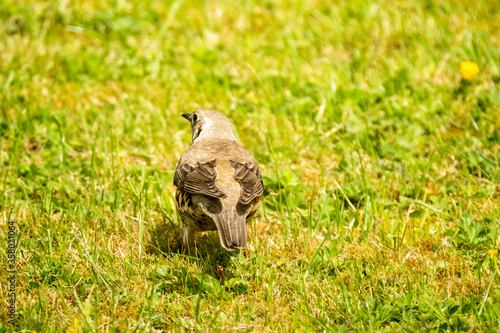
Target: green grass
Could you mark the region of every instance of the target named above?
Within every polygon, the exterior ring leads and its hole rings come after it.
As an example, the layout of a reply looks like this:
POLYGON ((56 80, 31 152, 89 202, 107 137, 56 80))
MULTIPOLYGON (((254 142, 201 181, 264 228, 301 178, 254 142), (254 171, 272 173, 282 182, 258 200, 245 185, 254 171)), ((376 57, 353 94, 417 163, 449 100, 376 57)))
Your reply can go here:
MULTIPOLYGON (((115 1, 99 0, 50 2, 0 0, 0 199, 1 255, 6 256, 7 222, 14 219, 18 227, 18 312, 24 332, 67 332, 77 318, 78 332, 168 332, 181 331, 312 332, 498 331, 500 324, 500 273, 498 266, 500 196, 500 3, 493 1, 320 1, 115 1), (222 249, 215 232, 198 236, 198 254, 190 258, 169 250, 181 228, 174 204, 173 173, 177 160, 190 143, 190 128, 180 115, 198 108, 214 108, 229 116, 241 143, 255 155, 265 176, 266 193, 260 217, 252 224, 248 251, 230 254, 222 249), (461 80, 460 61, 477 62, 481 72, 470 82, 461 80)), ((1 270, 0 332, 8 332, 6 272, 1 270)))

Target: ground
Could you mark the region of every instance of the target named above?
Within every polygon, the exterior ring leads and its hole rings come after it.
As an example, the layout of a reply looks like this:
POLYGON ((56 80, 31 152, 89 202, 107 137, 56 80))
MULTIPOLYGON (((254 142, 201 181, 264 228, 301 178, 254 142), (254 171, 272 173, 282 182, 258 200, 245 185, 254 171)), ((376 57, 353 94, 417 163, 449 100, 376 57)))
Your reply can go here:
MULTIPOLYGON (((209 331, 312 332, 496 331, 500 324, 500 281, 498 263, 500 203, 500 3, 496 1, 260 1, 107 1, 32 1, 4 0, 0 2, 0 255, 8 256, 8 222, 13 220, 17 234, 16 299, 19 328, 27 332, 205 332, 209 331), (190 125, 179 115, 200 108, 213 108, 229 116, 241 144, 253 153, 261 166, 266 188, 260 217, 250 224, 249 247, 244 251, 228 253, 220 246, 216 232, 199 235, 197 253, 187 256, 177 250, 181 225, 174 206, 173 174, 176 162, 190 143, 190 125)), ((1 270, 0 332, 14 331, 7 322, 8 278, 12 273, 1 270)))

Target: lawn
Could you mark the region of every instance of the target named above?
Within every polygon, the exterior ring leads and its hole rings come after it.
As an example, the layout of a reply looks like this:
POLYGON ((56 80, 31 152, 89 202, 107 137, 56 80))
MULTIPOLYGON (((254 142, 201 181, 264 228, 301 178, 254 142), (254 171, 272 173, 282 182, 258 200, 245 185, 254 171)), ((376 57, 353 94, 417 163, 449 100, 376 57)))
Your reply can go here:
MULTIPOLYGON (((235 1, 83 0, 37 1, 0 0, 0 255, 7 259, 9 220, 17 231, 16 294, 18 329, 27 332, 347 332, 470 331, 497 332, 500 325, 500 98, 500 1, 387 1, 235 1), (264 176, 265 191, 260 216, 249 225, 249 246, 245 251, 227 252, 221 246, 216 232, 198 235, 196 255, 185 256, 176 249, 182 226, 175 210, 173 176, 176 163, 191 142, 189 123, 179 115, 200 108, 218 109, 229 117, 240 143, 255 155, 264 176), (460 71, 463 60, 478 64, 478 75, 460 71)), ((14 332, 8 318, 8 260, 0 272, 0 332, 14 332)))

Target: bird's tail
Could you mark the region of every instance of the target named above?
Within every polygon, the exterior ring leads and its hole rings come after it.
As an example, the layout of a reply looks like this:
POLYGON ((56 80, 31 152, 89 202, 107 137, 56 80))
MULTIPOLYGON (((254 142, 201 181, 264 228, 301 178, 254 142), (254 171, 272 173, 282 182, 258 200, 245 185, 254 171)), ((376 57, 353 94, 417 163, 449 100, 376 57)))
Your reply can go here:
POLYGON ((234 207, 228 209, 224 209, 218 214, 211 214, 217 227, 219 234, 221 243, 224 248, 231 251, 238 249, 244 249, 247 245, 247 241, 246 236, 247 232, 246 221, 246 214, 242 215, 239 215, 234 207))

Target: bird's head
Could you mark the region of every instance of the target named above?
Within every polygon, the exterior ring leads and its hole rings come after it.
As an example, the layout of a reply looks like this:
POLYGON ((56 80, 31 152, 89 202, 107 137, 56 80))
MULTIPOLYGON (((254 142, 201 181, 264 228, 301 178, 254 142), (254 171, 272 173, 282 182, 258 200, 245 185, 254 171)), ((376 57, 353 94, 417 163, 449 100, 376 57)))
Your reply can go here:
POLYGON ((199 109, 194 112, 182 114, 183 117, 190 121, 192 132, 192 142, 205 139, 223 139, 236 141, 236 138, 234 134, 230 123, 226 116, 219 112, 214 110, 203 109, 199 109))

